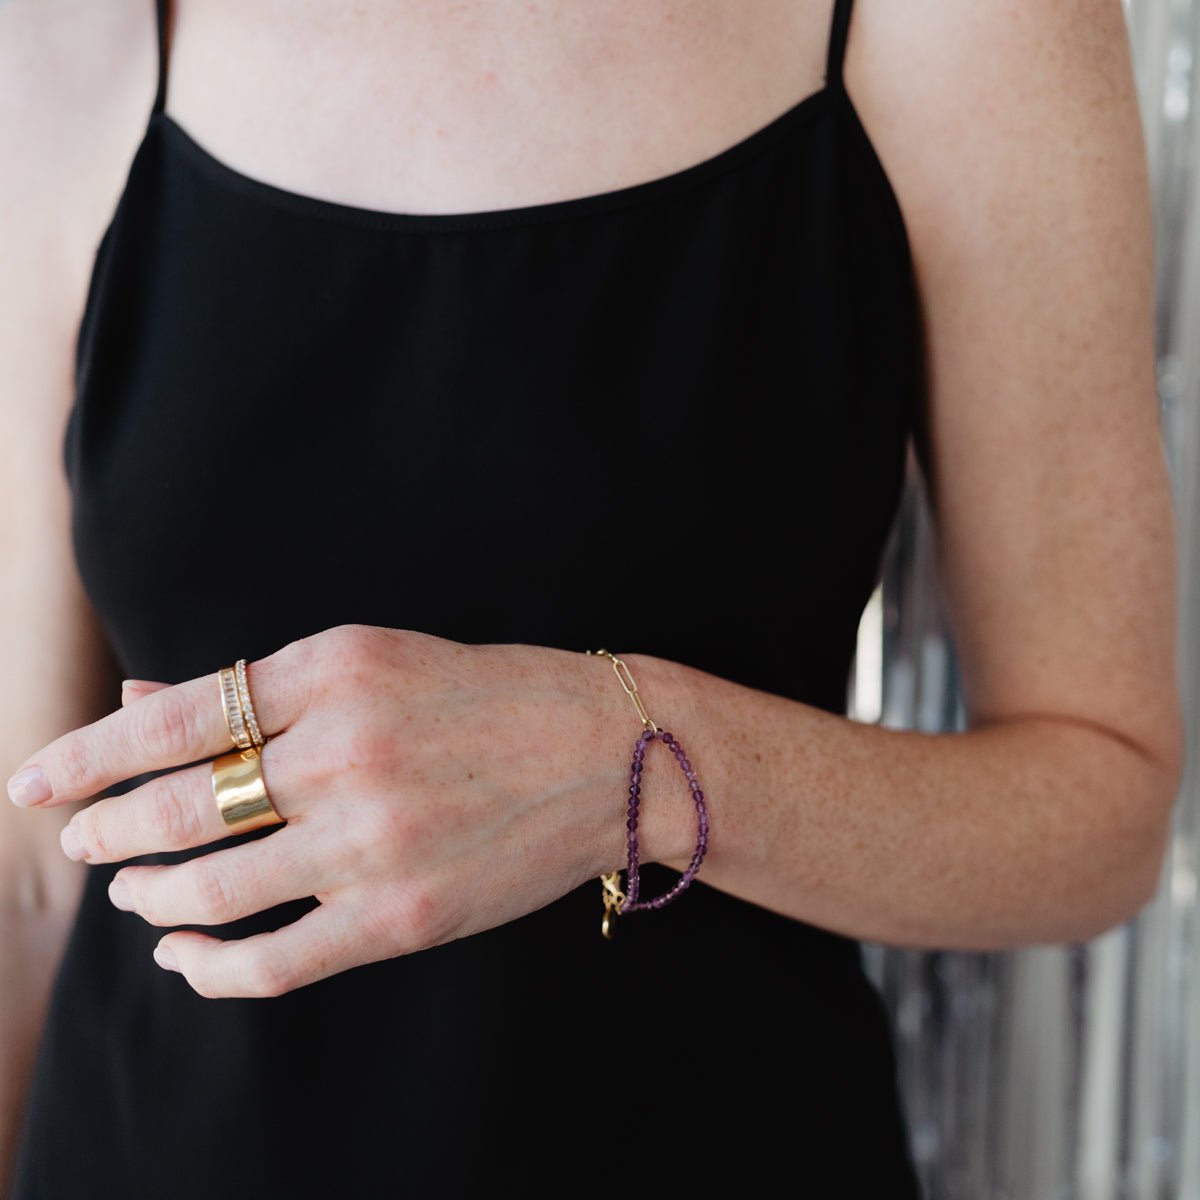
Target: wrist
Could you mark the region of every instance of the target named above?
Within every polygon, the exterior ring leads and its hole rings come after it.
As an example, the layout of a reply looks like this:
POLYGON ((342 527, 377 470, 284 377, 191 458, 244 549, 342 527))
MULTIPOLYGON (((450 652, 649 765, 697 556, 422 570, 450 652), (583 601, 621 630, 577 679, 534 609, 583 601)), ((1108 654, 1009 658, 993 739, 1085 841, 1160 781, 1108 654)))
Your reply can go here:
MULTIPOLYGON (((683 872, 697 846, 697 815, 688 781, 669 747, 657 739, 646 746, 639 785, 638 844, 641 863, 659 862, 683 872)), ((671 733, 685 749, 692 769, 703 789, 708 777, 704 766, 713 756, 699 727, 698 710, 689 671, 677 663, 651 655, 614 650, 629 669, 648 716, 660 730, 671 733)), ((625 692, 607 657, 595 659, 600 689, 608 694, 598 714, 605 725, 602 743, 609 748, 617 781, 613 803, 602 805, 611 827, 601 833, 603 872, 626 866, 628 831, 626 825, 633 755, 644 727, 634 704, 625 692)))

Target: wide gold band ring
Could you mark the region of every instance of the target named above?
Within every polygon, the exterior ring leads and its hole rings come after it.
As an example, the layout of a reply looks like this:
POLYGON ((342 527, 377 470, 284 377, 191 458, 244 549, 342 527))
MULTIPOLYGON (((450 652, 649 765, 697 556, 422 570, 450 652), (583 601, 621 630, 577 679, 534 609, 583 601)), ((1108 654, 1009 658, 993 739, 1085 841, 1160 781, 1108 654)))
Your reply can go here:
POLYGON ((216 758, 212 765, 212 787, 218 808, 225 823, 233 833, 239 833, 285 822, 276 811, 268 795, 263 777, 260 752, 255 746, 244 750, 230 752, 216 758))
POLYGON ((234 666, 221 668, 217 674, 225 722, 233 745, 237 749, 242 750, 262 746, 266 740, 262 734, 256 716, 249 689, 246 659, 238 659, 234 666))

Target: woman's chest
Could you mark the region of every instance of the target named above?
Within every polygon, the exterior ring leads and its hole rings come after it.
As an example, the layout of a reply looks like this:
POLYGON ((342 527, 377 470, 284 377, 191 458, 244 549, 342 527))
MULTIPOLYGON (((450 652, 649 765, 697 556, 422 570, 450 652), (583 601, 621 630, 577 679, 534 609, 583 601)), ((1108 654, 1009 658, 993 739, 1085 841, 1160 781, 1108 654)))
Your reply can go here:
POLYGON ((441 213, 533 204, 612 189, 667 174, 731 146, 822 85, 831 5, 755 0, 730 5, 718 0, 572 3, 568 0, 332 5, 261 0, 221 3, 179 4, 169 52, 168 112, 214 155, 245 174, 303 194, 386 211, 441 213))

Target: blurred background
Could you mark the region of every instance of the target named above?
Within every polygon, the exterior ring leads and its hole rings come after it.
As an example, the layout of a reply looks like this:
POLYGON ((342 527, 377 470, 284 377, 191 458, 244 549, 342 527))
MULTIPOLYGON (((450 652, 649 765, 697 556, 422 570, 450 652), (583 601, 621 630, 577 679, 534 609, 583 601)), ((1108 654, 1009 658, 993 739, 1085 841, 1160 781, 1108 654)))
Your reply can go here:
MULTIPOLYGON (((1196 60, 1200 45, 1200 0, 1125 0, 1155 199, 1158 316, 1157 372, 1162 430, 1176 498, 1180 561, 1180 676, 1189 738, 1188 759, 1157 899, 1135 919, 1091 942, 999 953, 921 952, 863 944, 868 967, 895 1019, 901 1085, 928 1200, 1200 1200, 1200 769, 1200 340, 1200 166, 1200 91, 1196 60)), ((957 668, 933 573, 932 527, 911 456, 906 491, 887 552, 883 579, 862 619, 852 680, 850 714, 857 719, 933 732, 964 727, 957 668)))

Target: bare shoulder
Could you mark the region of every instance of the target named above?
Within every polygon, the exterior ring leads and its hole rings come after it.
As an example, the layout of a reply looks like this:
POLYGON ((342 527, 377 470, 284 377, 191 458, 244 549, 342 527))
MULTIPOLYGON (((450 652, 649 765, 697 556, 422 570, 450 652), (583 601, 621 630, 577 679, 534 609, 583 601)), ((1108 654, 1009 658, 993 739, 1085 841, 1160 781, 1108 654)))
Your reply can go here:
POLYGON ((966 6, 936 0, 856 0, 846 62, 847 86, 884 161, 917 237, 931 227, 945 234, 1004 217, 972 203, 978 187, 1006 186, 1012 192, 1035 185, 1053 189, 1064 156, 1099 154, 1104 160, 1093 165, 1118 174, 1122 183, 1143 173, 1141 126, 1122 0, 977 0, 966 6))
POLYGON ((0 226, 9 231, 15 243, 37 253, 36 265, 44 286, 61 287, 64 300, 79 293, 88 272, 91 255, 116 202, 153 101, 157 68, 153 0, 8 0, 0 5, 0 158, 13 185, 0 189, 0 226))
MULTIPOLYGON (((59 438, 72 397, 72 359, 95 252, 117 200, 153 99, 157 75, 153 0, 10 0, 0 4, 0 159, 5 168, 5 184, 0 193, 0 415, 0 439, 16 456, 8 475, 30 471, 57 478, 59 438)), ((49 484, 25 479, 20 494, 30 497, 49 484)))

